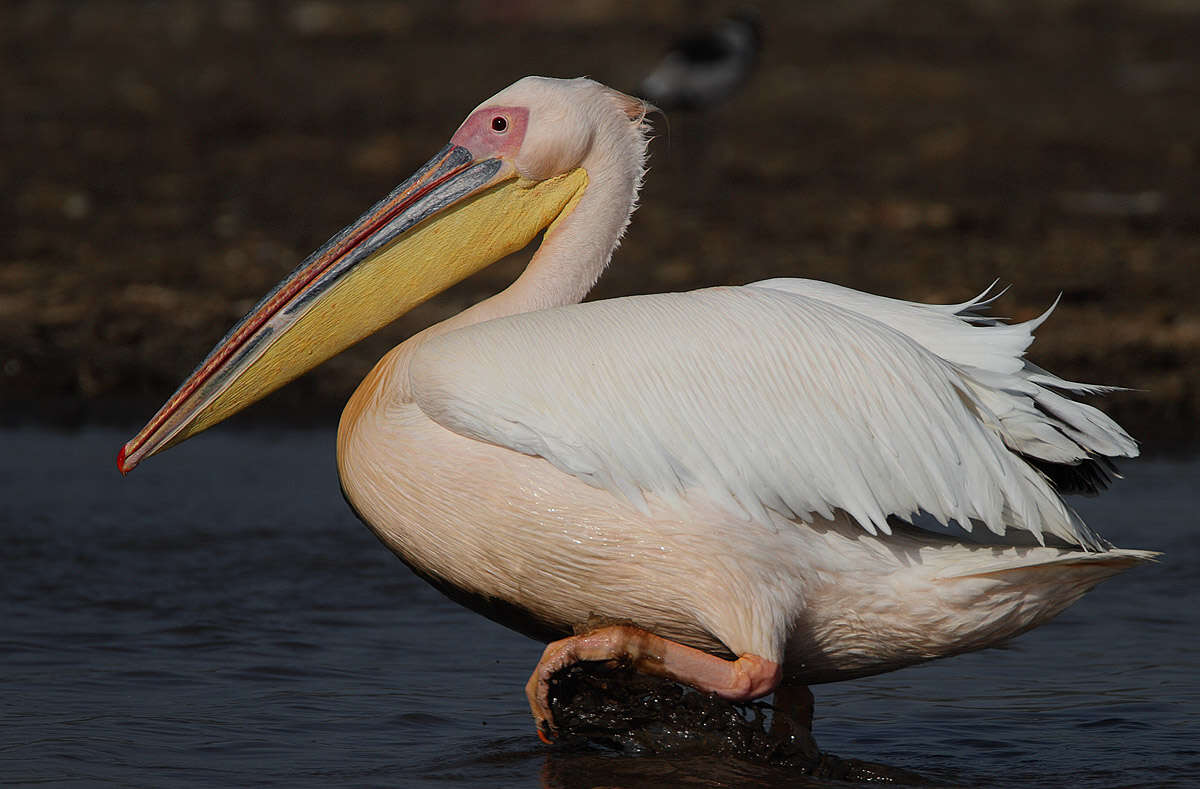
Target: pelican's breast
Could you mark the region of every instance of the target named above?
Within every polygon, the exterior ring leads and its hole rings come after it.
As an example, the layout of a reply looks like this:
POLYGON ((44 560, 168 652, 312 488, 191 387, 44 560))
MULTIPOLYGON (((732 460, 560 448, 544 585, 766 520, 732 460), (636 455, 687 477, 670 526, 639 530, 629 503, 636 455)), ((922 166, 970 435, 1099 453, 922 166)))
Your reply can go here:
POLYGON ((715 511, 687 520, 647 516, 609 494, 563 473, 544 460, 457 435, 432 421, 413 403, 375 403, 345 416, 339 434, 339 470, 345 496, 359 517, 416 572, 458 602, 532 637, 548 640, 565 634, 595 618, 633 622, 668 638, 726 655, 758 650, 781 653, 787 625, 779 621, 780 596, 794 598, 796 583, 784 584, 778 573, 795 571, 766 543, 747 553, 745 523, 714 529, 715 511), (747 579, 755 574, 755 554, 771 567, 758 569, 772 578, 772 593, 747 579))

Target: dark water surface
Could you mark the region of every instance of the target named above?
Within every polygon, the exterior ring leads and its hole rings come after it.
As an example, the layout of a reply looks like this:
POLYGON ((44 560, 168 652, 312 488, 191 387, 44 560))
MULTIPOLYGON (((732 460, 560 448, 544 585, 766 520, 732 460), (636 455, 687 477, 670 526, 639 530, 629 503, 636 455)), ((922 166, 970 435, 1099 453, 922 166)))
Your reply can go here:
MULTIPOLYGON (((113 465, 124 434, 100 429, 67 435, 40 430, 0 430, 0 784, 151 786, 340 785, 421 786, 795 786, 786 772, 721 759, 636 757, 542 746, 535 737, 521 689, 541 646, 455 606, 411 575, 348 511, 337 490, 331 429, 317 432, 215 432, 153 459, 122 481, 113 465)), ((1200 555, 1196 511, 1200 461, 1135 461, 1110 495, 1078 503, 1088 521, 1120 546, 1164 550, 1164 562, 1110 580, 1054 622, 1007 646, 866 680, 817 687, 816 739, 828 752, 904 767, 950 784, 989 786, 1192 786, 1200 782, 1200 555)))

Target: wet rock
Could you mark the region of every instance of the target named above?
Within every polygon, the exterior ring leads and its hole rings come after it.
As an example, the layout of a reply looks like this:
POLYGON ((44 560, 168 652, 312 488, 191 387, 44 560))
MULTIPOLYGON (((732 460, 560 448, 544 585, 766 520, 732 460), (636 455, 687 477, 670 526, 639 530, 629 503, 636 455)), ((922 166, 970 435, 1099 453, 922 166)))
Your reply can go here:
POLYGON ((558 727, 560 744, 569 747, 599 747, 641 756, 711 757, 715 755, 785 769, 796 776, 905 785, 930 783, 925 778, 906 770, 820 752, 810 735, 789 722, 767 702, 738 704, 665 680, 641 675, 622 665, 585 663, 573 665, 556 675, 551 684, 550 703, 558 727))

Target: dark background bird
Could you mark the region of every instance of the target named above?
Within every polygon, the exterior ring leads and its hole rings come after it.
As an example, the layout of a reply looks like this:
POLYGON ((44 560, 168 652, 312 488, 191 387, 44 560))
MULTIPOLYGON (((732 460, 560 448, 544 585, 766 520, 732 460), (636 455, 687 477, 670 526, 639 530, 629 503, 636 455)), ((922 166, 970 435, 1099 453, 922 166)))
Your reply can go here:
POLYGON ((675 42, 638 88, 639 94, 663 110, 702 110, 725 101, 749 79, 758 61, 762 44, 762 26, 758 12, 746 10, 725 18, 709 28, 698 30, 675 42))

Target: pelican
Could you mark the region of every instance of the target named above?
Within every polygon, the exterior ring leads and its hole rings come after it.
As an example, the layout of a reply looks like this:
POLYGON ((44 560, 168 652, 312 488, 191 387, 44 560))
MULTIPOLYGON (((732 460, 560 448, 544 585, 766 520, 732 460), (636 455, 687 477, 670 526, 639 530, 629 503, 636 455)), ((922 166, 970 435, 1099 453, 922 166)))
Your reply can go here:
POLYGON ((341 417, 336 450, 342 489, 355 514, 408 565, 451 597, 548 644, 525 689, 541 737, 555 735, 547 691, 553 673, 575 662, 615 660, 732 700, 805 695, 810 684, 869 675, 996 644, 1051 619, 1097 583, 1156 554, 1115 548, 1086 526, 1061 495, 1104 488, 1113 474, 1112 459, 1137 456, 1137 445, 1114 420, 1069 396, 1106 390, 1057 377, 1022 358, 1044 316, 1014 325, 982 316, 992 296, 952 305, 913 304, 801 278, 580 303, 609 262, 633 213, 645 169, 649 105, 590 80, 527 77, 476 107, 437 156, 307 259, 238 323, 118 455, 121 471, 217 423, 465 277, 544 235, 524 272, 505 290, 415 335, 386 354, 355 391, 341 417))

